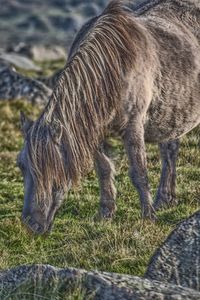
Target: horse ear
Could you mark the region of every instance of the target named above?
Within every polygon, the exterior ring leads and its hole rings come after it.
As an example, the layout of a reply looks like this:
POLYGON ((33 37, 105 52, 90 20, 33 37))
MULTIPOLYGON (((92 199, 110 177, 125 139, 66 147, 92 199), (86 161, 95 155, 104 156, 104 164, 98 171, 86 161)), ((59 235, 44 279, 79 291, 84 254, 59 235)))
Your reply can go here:
POLYGON ((25 136, 26 136, 28 131, 32 125, 33 123, 33 121, 27 118, 23 112, 20 112, 20 119, 21 125, 21 129, 24 135, 25 136))
POLYGON ((50 129, 51 135, 53 139, 56 143, 60 143, 60 142, 62 135, 63 130, 62 127, 61 123, 59 121, 53 120, 50 124, 50 129))

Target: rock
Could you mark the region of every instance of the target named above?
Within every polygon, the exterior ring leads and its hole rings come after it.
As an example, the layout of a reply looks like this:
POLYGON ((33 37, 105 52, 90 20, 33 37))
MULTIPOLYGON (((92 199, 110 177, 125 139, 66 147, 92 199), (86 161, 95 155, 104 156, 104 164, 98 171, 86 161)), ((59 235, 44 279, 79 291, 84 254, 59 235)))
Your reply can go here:
POLYGON ((47 47, 43 46, 33 46, 30 50, 30 54, 31 58, 37 61, 54 61, 64 59, 66 60, 66 52, 64 48, 59 46, 51 46, 47 47))
POLYGON ((41 69, 40 67, 34 64, 31 60, 26 57, 22 56, 18 54, 12 53, 1 53, 0 55, 0 59, 3 60, 4 60, 17 67, 25 70, 29 70, 40 71, 41 69))
POLYGON ((13 48, 13 52, 14 51, 20 54, 25 55, 30 58, 34 60, 39 62, 46 61, 54 61, 64 59, 66 60, 66 51, 63 47, 59 46, 55 46, 33 45, 27 45, 23 43, 21 43, 19 44, 13 48))
POLYGON ((184 221, 180 223, 177 227, 169 236, 163 244, 155 253, 151 259, 148 268, 146 272, 145 277, 152 280, 158 280, 166 283, 170 283, 194 289, 200 291, 200 211, 199 211, 184 221))
POLYGON ((39 16, 35 15, 30 15, 32 16, 28 16, 25 20, 19 22, 18 24, 18 28, 22 30, 26 30, 28 31, 33 30, 35 31, 40 30, 42 32, 48 32, 48 26, 44 20, 39 16))
POLYGON ((25 98, 33 104, 45 105, 48 101, 49 96, 51 95, 52 91, 48 88, 42 83, 34 79, 29 78, 22 75, 16 72, 16 70, 4 62, 0 60, 0 100, 8 100, 21 99, 25 98))
MULTIPOLYGON (((200 293, 193 290, 177 286, 126 275, 110 273, 103 273, 95 271, 88 272, 84 270, 80 270, 72 268, 61 269, 46 265, 34 265, 32 266, 22 266, 6 271, 0 272, 0 283, 1 299, 16 299, 15 296, 18 295, 18 299, 36 299, 38 295, 41 298, 45 297, 45 299, 68 299, 75 292, 79 292, 81 295, 81 299, 110 300, 127 299, 125 300, 134 299, 163 300, 200 299, 200 293), (26 297, 31 294, 30 298, 26 297)), ((75 299, 80 299, 79 297, 75 299)))
POLYGON ((58 30, 71 31, 73 33, 77 31, 78 30, 77 26, 78 24, 73 16, 50 16, 50 21, 52 26, 58 30))

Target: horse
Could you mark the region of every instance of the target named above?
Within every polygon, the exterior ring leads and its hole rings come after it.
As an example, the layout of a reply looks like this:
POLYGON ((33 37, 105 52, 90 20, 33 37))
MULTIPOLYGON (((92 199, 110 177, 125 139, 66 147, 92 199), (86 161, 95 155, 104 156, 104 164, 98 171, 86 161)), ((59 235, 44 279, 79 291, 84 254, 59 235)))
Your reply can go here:
POLYGON ((200 5, 198 0, 156 0, 148 1, 134 8, 120 0, 115 0, 110 2, 101 15, 92 19, 83 26, 74 41, 67 62, 56 83, 48 103, 36 121, 30 120, 21 114, 22 131, 24 136, 24 145, 17 160, 24 178, 24 205, 21 219, 31 231, 37 234, 42 234, 50 231, 56 214, 62 203, 66 192, 79 183, 81 178, 86 175, 94 164, 99 179, 100 191, 100 208, 99 213, 102 218, 112 218, 116 210, 116 191, 114 183, 114 166, 104 150, 104 144, 108 136, 118 135, 122 141, 128 157, 130 178, 139 195, 142 217, 154 221, 158 209, 175 203, 176 162, 179 146, 179 139, 200 123, 200 5), (145 143, 154 143, 159 144, 162 164, 160 183, 153 203, 148 179, 145 143))

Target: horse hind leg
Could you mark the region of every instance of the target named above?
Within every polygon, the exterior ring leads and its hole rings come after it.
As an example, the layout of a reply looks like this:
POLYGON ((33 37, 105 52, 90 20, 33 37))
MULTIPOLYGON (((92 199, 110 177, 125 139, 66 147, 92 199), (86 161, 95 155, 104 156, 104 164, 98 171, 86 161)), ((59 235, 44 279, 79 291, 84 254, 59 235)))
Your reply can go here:
POLYGON ((114 166, 109 157, 105 155, 101 148, 101 150, 96 153, 95 156, 95 166, 96 172, 98 176, 100 188, 100 218, 107 219, 108 219, 112 218, 116 210, 116 206, 115 202, 116 196, 116 189, 114 183, 115 171, 114 166))
POLYGON ((175 191, 176 185, 176 162, 178 154, 179 148, 179 140, 175 140, 168 142, 159 144, 162 163, 162 169, 159 186, 155 200, 154 205, 155 210, 158 210, 167 206, 168 207, 173 205, 176 204, 176 195, 175 191))

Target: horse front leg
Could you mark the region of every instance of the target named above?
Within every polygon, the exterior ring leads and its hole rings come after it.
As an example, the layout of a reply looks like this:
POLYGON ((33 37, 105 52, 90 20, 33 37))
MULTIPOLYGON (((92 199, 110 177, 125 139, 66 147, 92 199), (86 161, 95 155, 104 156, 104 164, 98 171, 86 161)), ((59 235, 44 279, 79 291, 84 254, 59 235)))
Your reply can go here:
POLYGON ((95 167, 97 175, 99 180, 100 190, 100 218, 108 219, 113 217, 114 214, 116 210, 116 206, 115 202, 116 196, 116 189, 114 184, 115 170, 114 166, 110 159, 104 154, 102 150, 99 151, 95 153, 95 167))
POLYGON ((144 129, 143 125, 139 120, 135 120, 134 123, 128 126, 123 137, 124 143, 128 156, 130 167, 129 171, 129 175, 131 179, 133 184, 136 188, 139 194, 141 205, 142 213, 142 217, 154 220, 156 219, 154 209, 152 205, 152 201, 149 184, 148 180, 147 169, 147 165, 145 145, 144 138, 144 129))
POLYGON ((157 210, 164 207, 169 206, 170 206, 176 203, 176 195, 175 191, 176 185, 176 163, 178 155, 179 147, 179 140, 175 140, 168 142, 159 144, 162 163, 162 169, 158 191, 155 200, 154 204, 154 208, 157 210))

